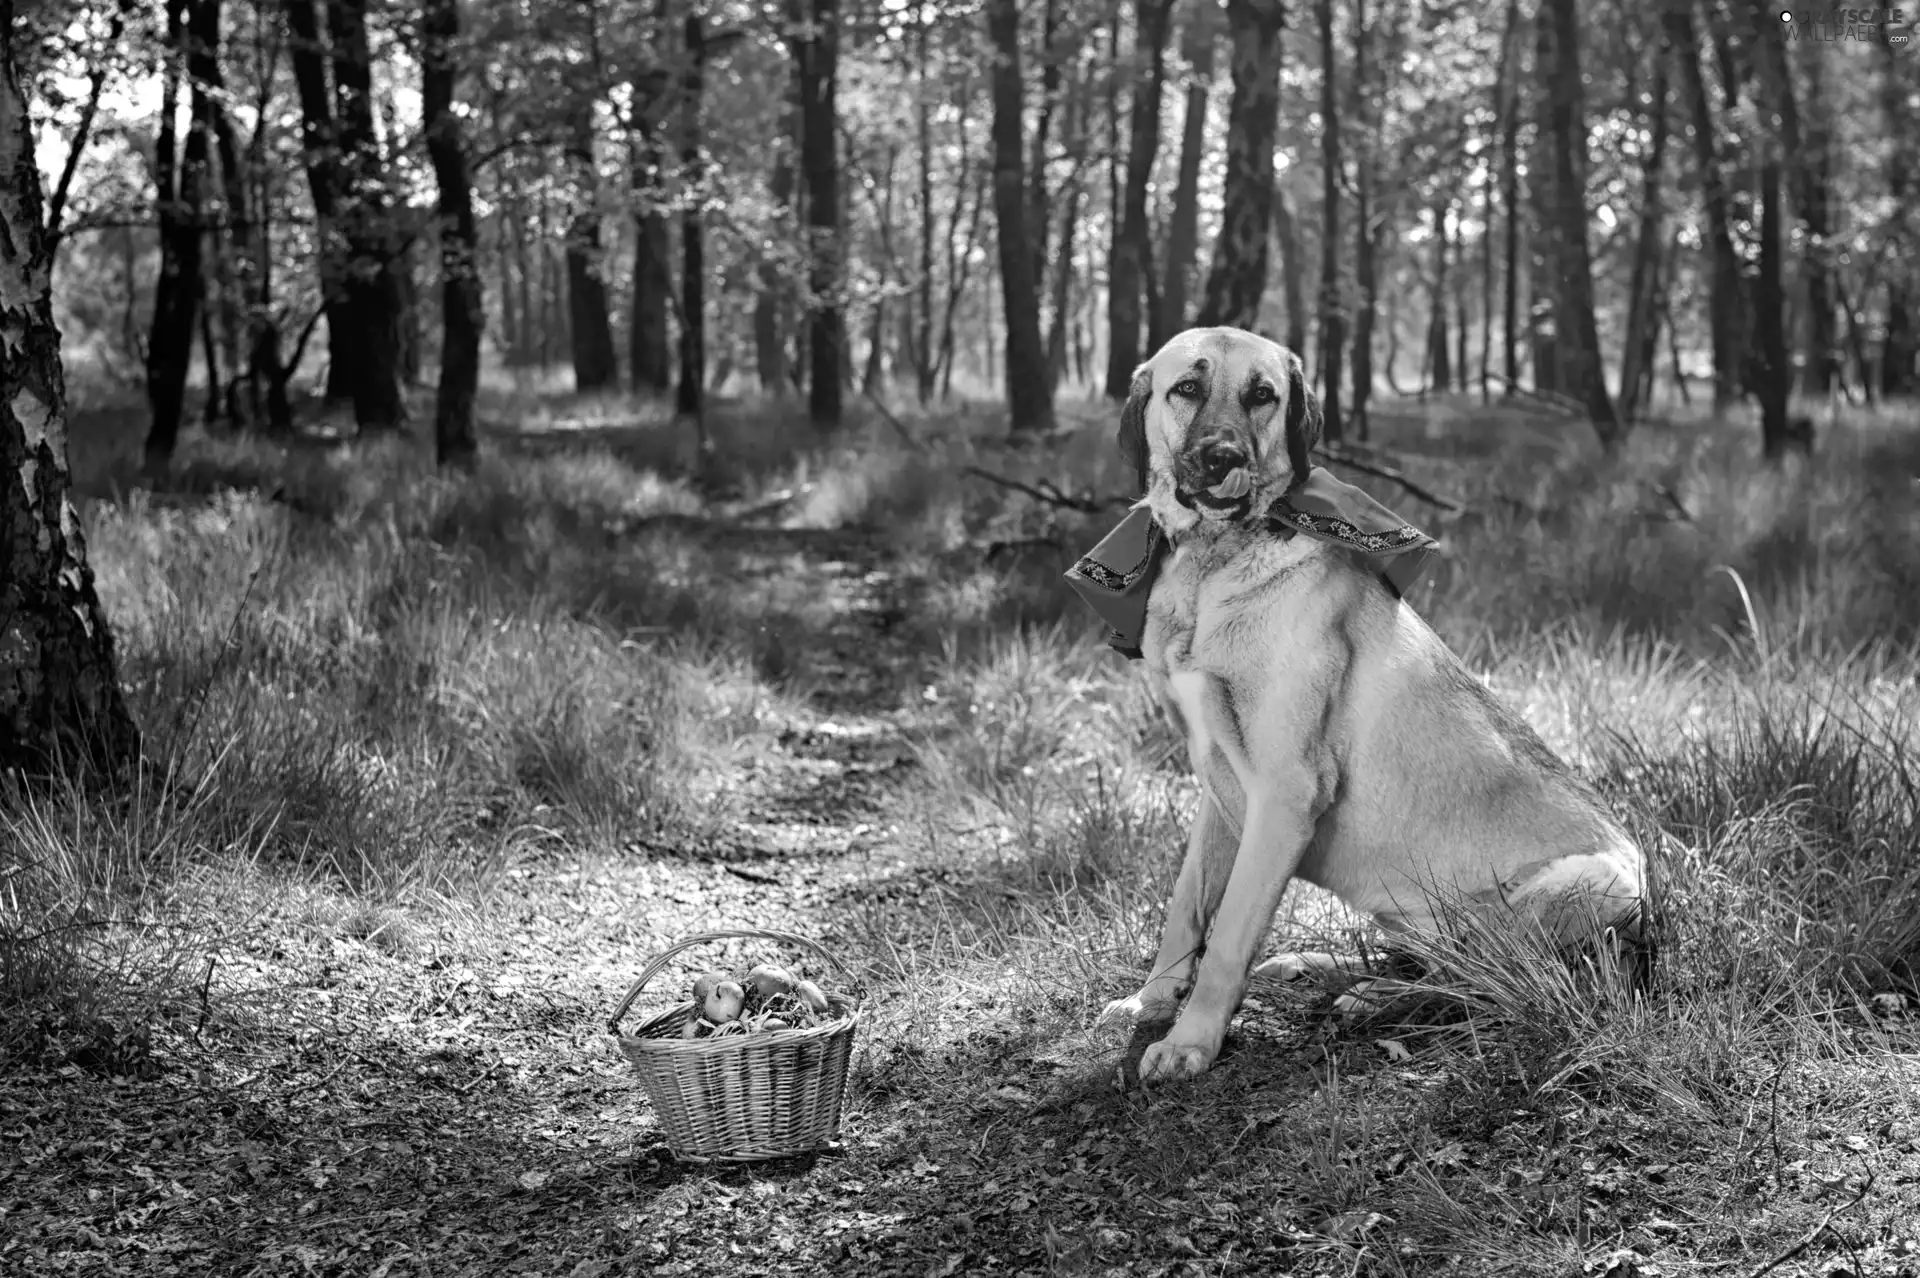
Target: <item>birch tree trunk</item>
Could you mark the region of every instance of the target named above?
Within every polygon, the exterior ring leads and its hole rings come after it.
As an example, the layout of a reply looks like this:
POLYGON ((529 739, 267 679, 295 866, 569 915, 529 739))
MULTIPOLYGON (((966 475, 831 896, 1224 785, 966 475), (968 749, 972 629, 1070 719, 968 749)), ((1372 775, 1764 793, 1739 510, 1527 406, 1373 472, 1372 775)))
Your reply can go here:
POLYGON ((6 470, 4 560, 0 562, 0 765, 40 779, 85 767, 103 779, 120 773, 138 758, 140 739, 118 684, 112 637, 96 593, 78 517, 69 499, 70 479, 65 435, 66 397, 50 294, 52 256, 44 237, 40 184, 28 107, 16 70, 16 14, 13 0, 0 0, 0 335, 0 447, 6 470))

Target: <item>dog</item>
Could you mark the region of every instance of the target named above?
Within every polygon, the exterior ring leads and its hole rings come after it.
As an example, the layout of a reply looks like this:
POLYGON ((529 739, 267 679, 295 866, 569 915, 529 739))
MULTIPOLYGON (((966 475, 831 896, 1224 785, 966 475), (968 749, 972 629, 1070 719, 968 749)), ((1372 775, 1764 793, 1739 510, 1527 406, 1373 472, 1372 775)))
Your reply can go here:
POLYGON ((1121 529, 1068 575, 1109 618, 1134 610, 1138 636, 1116 632, 1115 647, 1140 658, 1168 718, 1183 737, 1202 792, 1149 980, 1135 993, 1108 1006, 1101 1020, 1172 1026, 1139 1060, 1142 1082, 1197 1076, 1212 1066, 1253 974, 1287 976, 1358 965, 1330 955, 1284 955, 1252 968, 1287 883, 1298 875, 1374 918, 1386 933, 1440 930, 1441 899, 1513 914, 1566 946, 1609 932, 1638 945, 1646 878, 1644 854, 1597 794, 1482 684, 1400 596, 1438 543, 1311 463, 1322 419, 1296 354, 1250 331, 1211 327, 1178 334, 1135 373, 1118 439, 1145 495, 1121 529))

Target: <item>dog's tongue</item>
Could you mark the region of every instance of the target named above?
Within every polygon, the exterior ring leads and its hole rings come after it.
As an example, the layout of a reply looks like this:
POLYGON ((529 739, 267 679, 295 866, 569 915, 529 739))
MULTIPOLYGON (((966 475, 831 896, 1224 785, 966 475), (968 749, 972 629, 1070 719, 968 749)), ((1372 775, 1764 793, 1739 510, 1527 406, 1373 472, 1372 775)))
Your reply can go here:
POLYGON ((1232 471, 1218 484, 1208 490, 1209 495, 1220 500, 1234 500, 1245 496, 1251 489, 1250 476, 1245 468, 1237 468, 1232 471))

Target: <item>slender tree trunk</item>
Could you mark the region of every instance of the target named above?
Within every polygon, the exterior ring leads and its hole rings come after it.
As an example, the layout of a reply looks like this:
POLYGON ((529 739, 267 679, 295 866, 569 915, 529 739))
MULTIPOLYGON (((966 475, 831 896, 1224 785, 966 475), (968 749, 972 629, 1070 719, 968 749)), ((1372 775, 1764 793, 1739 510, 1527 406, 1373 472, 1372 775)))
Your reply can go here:
POLYGON ((1536 392, 1560 392, 1559 326, 1560 254, 1557 206, 1553 111, 1556 72, 1552 14, 1547 0, 1539 0, 1534 17, 1534 57, 1531 80, 1532 98, 1529 104, 1535 125, 1527 176, 1530 216, 1528 284, 1530 293, 1529 327, 1533 381, 1536 392))
POLYGON ((1920 201, 1920 112, 1916 111, 1910 93, 1913 60, 1910 52, 1900 52, 1882 41, 1881 101, 1887 144, 1885 178, 1892 212, 1894 238, 1892 258, 1898 265, 1887 273, 1886 321, 1879 368, 1881 394, 1885 397, 1906 396, 1920 392, 1920 327, 1915 314, 1916 290, 1920 290, 1920 274, 1912 265, 1920 256, 1920 218, 1915 207, 1920 201))
POLYGON ((1759 274, 1756 282, 1754 323, 1759 380, 1758 395, 1762 412, 1763 455, 1777 461, 1787 449, 1790 376, 1783 322, 1784 296, 1782 285, 1780 197, 1781 193, 1781 165, 1771 145, 1760 167, 1762 201, 1759 274))
POLYGON ((1741 393, 1747 338, 1741 267, 1732 242, 1730 201, 1716 141, 1715 123, 1701 66, 1701 52, 1693 19, 1692 0, 1667 0, 1664 22, 1680 72, 1680 83, 1690 118, 1703 208, 1706 214, 1710 255, 1709 312, 1714 374, 1714 405, 1717 411, 1730 405, 1741 393))
POLYGON ((248 374, 248 354, 255 340, 255 325, 251 301, 255 279, 264 272, 253 230, 247 179, 238 142, 225 105, 227 93, 220 57, 223 24, 221 0, 199 0, 193 13, 187 72, 200 91, 205 125, 211 132, 219 171, 224 229, 215 236, 211 264, 216 288, 202 320, 209 323, 217 308, 221 354, 232 374, 223 395, 209 394, 209 421, 224 416, 238 428, 249 425, 259 410, 258 386, 248 374))
POLYGON ((1033 260, 1031 276, 1039 291, 1047 277, 1048 246, 1051 198, 1047 181, 1048 153, 1053 117, 1060 100, 1061 80, 1059 38, 1062 0, 1044 0, 1040 54, 1041 83, 1031 144, 1031 159, 1026 169, 1028 200, 1025 222, 1033 260))
POLYGON ((1366 0, 1355 0, 1353 45, 1354 63, 1352 84, 1358 130, 1355 146, 1355 215, 1354 252, 1357 304, 1352 350, 1353 401, 1350 413, 1358 440, 1369 438, 1369 408, 1373 378, 1373 341, 1377 309, 1374 190, 1376 149, 1380 142, 1382 104, 1372 87, 1371 36, 1366 0))
MULTIPOLYGON (((788 340, 792 286, 775 257, 766 254, 758 263, 753 325, 757 376, 763 393, 782 398, 790 391, 792 373, 788 360, 788 340)), ((793 144, 798 128, 798 111, 794 91, 794 77, 789 73, 789 103, 780 137, 774 143, 774 161, 769 182, 776 225, 786 232, 792 224, 794 187, 793 144)), ((931 158, 923 155, 923 165, 930 166, 931 158)))
POLYGON ((351 331, 355 322, 345 287, 349 253, 339 222, 340 185, 342 178, 339 129, 335 116, 329 67, 332 60, 331 43, 318 18, 323 0, 285 0, 283 8, 289 30, 289 58, 301 107, 301 147, 315 218, 319 283, 329 336, 329 364, 325 395, 328 400, 348 399, 353 376, 351 331))
POLYGON ((1169 28, 1172 0, 1135 0, 1136 16, 1135 75, 1129 115, 1130 133, 1123 204, 1109 269, 1109 356, 1105 390, 1109 398, 1122 399, 1128 395, 1134 371, 1141 359, 1142 303, 1150 266, 1147 190, 1160 136, 1160 111, 1165 69, 1164 50, 1169 28))
MULTIPOLYGON (((1190 281, 1198 242, 1198 189, 1209 95, 1214 74, 1215 8, 1209 3, 1190 8, 1183 31, 1182 51, 1189 68, 1180 160, 1169 227, 1160 302, 1150 328, 1149 346, 1157 349, 1186 325, 1190 281)), ((1270 155, 1266 166, 1270 202, 1272 165, 1270 155)), ((1231 169, 1234 144, 1230 131, 1228 146, 1231 169)), ((1264 261, 1266 236, 1263 230, 1261 255, 1264 261)))
POLYGON ((1316 0, 1322 60, 1323 196, 1322 273, 1320 295, 1321 329, 1321 365, 1325 374, 1322 400, 1323 434, 1328 444, 1342 441, 1341 386, 1345 320, 1338 265, 1340 239, 1339 212, 1342 168, 1332 0, 1316 0))
POLYGON ((836 430, 842 419, 842 366, 844 339, 841 291, 843 251, 840 228, 839 163, 836 148, 838 121, 836 95, 840 19, 837 0, 810 0, 811 14, 803 35, 794 41, 802 103, 802 169, 805 176, 810 271, 809 278, 810 417, 817 429, 836 430))
POLYGON ((1305 262, 1293 208, 1284 189, 1277 186, 1273 203, 1275 231, 1280 254, 1282 294, 1285 313, 1284 344, 1304 360, 1307 352, 1309 310, 1305 298, 1305 262))
POLYGON ((594 154, 593 99, 583 91, 570 106, 567 156, 574 180, 574 210, 568 226, 565 247, 572 368, 577 392, 599 391, 618 385, 618 367, 611 324, 598 199, 598 172, 594 154))
POLYGON ((1483 404, 1491 402, 1491 367, 1494 338, 1495 307, 1494 302, 1495 275, 1493 245, 1494 240, 1496 167, 1492 158, 1498 142, 1498 93, 1497 89, 1495 122, 1486 138, 1487 146, 1481 158, 1484 169, 1481 199, 1479 250, 1481 269, 1480 309, 1481 313, 1481 338, 1479 384, 1483 404))
POLYGON ((1506 395, 1518 388, 1518 314, 1521 210, 1518 162, 1518 138, 1520 123, 1520 102, 1518 64, 1518 42, 1520 34, 1520 11, 1518 0, 1508 0, 1501 52, 1500 81, 1500 132, 1502 199, 1505 215, 1503 252, 1504 256, 1502 309, 1503 368, 1506 395))
POLYGON ((1464 393, 1470 389, 1469 373, 1468 336, 1470 315, 1465 270, 1466 251, 1464 241, 1464 229, 1456 224, 1457 265, 1461 268, 1456 275, 1455 293, 1456 313, 1455 340, 1457 344, 1454 366, 1458 389, 1464 393))
POLYGON ((341 222, 351 260, 342 287, 346 302, 347 332, 332 332, 334 369, 352 398, 356 423, 362 431, 394 430, 406 424, 407 411, 402 388, 403 316, 404 293, 396 269, 402 243, 389 204, 384 167, 374 123, 371 50, 366 22, 369 0, 328 0, 342 173, 341 222))
POLYGON ((1451 388, 1452 372, 1446 305, 1448 283, 1449 243, 1447 224, 1447 204, 1435 203, 1432 211, 1435 251, 1427 346, 1430 363, 1430 386, 1442 394, 1451 388))
MULTIPOLYGON (((1084 183, 1077 172, 1061 191, 1062 209, 1058 261, 1052 280, 1052 300, 1050 322, 1046 340, 1049 389, 1055 392, 1067 369, 1073 278, 1078 224, 1084 193, 1084 183)), ((1086 109, 1080 92, 1076 91, 1066 105, 1066 147, 1069 154, 1083 154, 1086 143, 1086 109)))
MULTIPOLYGON (((188 0, 169 0, 167 11, 168 53, 163 74, 163 105, 156 146, 156 200, 161 262, 147 353, 147 389, 151 418, 145 449, 145 466, 150 476, 164 474, 170 465, 184 408, 185 393, 202 287, 201 189, 207 154, 206 135, 196 111, 181 158, 177 140, 178 88, 187 39, 188 0)), ((34 180, 34 218, 38 221, 38 173, 34 180)), ((16 92, 9 63, 8 94, 16 92)), ((192 95, 197 103, 202 94, 196 89, 192 95)))
MULTIPOLYGON (((702 146, 701 107, 708 49, 703 17, 692 13, 684 20, 684 64, 679 99, 681 118, 681 171, 685 197, 681 215, 682 248, 680 365, 676 399, 676 411, 698 423, 703 419, 706 365, 704 240, 701 208, 705 186, 702 146)), ((702 426, 700 437, 703 453, 707 439, 702 426)))
POLYGON ((485 312, 477 248, 477 232, 464 140, 459 116, 452 110, 458 71, 453 48, 459 37, 459 0, 427 0, 422 17, 423 37, 422 113, 426 143, 438 187, 438 203, 443 336, 435 414, 436 457, 440 465, 465 465, 476 453, 474 410, 478 383, 485 312))
POLYGON ((935 388, 935 364, 933 348, 933 284, 935 265, 936 212, 934 203, 932 101, 929 46, 930 14, 923 8, 917 28, 917 69, 918 88, 916 115, 919 175, 920 248, 914 331, 913 358, 918 402, 924 407, 930 402, 935 388))
POLYGON ((16 39, 23 33, 12 0, 0 0, 0 167, 0 322, 9 338, 0 350, 0 450, 12 481, 5 487, 4 562, 0 564, 0 621, 6 633, 0 680, 0 766, 36 781, 86 768, 102 781, 122 774, 140 755, 140 737, 121 695, 111 632, 95 591, 78 517, 69 499, 70 477, 65 434, 66 396, 50 293, 52 253, 44 234, 40 184, 28 107, 18 76, 16 39))
POLYGON ((1227 325, 1250 329, 1256 325, 1267 278, 1275 183, 1273 159, 1278 128, 1281 34, 1285 11, 1282 0, 1229 0, 1227 8, 1233 89, 1229 111, 1223 217, 1196 321, 1201 326, 1227 325))
POLYGON ((1653 52, 1655 64, 1650 107, 1651 140, 1643 168, 1643 197, 1630 282, 1620 385, 1621 414, 1628 423, 1639 419, 1648 404, 1642 393, 1657 354, 1657 339, 1663 283, 1660 269, 1664 238, 1663 164, 1668 132, 1668 102, 1670 50, 1663 36, 1653 52))
POLYGON ((1587 240, 1589 213, 1586 200, 1587 134, 1578 47, 1578 16, 1574 0, 1546 0, 1551 14, 1554 75, 1551 96, 1552 147, 1559 275, 1556 349, 1560 364, 1559 380, 1564 391, 1584 406, 1604 446, 1613 448, 1623 435, 1607 389, 1595 320, 1591 266, 1587 240))
POLYGON ((1823 397, 1833 384, 1837 351, 1829 243, 1831 220, 1828 190, 1831 166, 1830 145, 1820 93, 1820 65, 1830 51, 1815 46, 1808 61, 1810 92, 1807 121, 1804 128, 1786 55, 1788 45, 1777 37, 1778 5, 1764 5, 1755 0, 1750 12, 1754 22, 1754 52, 1765 102, 1777 121, 1777 136, 1782 147, 1794 204, 1805 232, 1805 247, 1798 257, 1808 303, 1807 390, 1823 397))
POLYGON ((1023 114, 1018 0, 987 0, 987 26, 996 54, 992 79, 995 207, 1005 311, 1007 389, 1012 431, 1016 434, 1045 432, 1053 427, 1053 405, 1040 329, 1036 264, 1026 225, 1030 204, 1022 160, 1023 114))
POLYGON ((635 392, 663 394, 673 385, 669 314, 672 288, 670 235, 665 207, 665 114, 671 94, 669 74, 659 66, 643 67, 634 77, 632 188, 636 204, 635 249, 629 353, 632 384, 635 392))

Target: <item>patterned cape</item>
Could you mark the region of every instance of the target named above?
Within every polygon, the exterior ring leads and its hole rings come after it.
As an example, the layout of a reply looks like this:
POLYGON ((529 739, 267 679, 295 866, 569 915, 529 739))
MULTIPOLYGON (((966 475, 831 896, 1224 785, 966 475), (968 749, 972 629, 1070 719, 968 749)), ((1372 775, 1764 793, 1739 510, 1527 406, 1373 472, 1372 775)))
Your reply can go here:
MULTIPOLYGON (((1317 467, 1268 512, 1276 532, 1290 536, 1295 532, 1357 550, 1372 560, 1383 580, 1398 598, 1420 578, 1439 542, 1407 523, 1363 491, 1332 476, 1322 467, 1317 467)), ((1171 542, 1144 505, 1134 507, 1117 528, 1065 573, 1070 585, 1110 627, 1109 645, 1130 659, 1139 659, 1150 588, 1171 542)))

